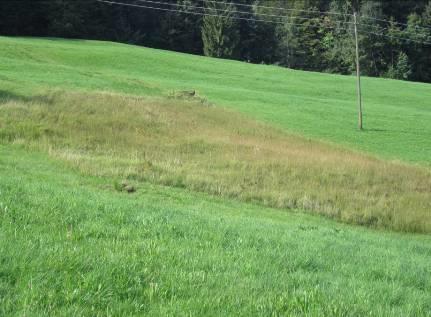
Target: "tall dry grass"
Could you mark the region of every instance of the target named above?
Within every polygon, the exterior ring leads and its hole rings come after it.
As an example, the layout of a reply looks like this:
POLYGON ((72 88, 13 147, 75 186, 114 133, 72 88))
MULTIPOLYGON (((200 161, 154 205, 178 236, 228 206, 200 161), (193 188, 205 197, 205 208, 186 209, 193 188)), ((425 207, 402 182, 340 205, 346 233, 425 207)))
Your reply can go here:
POLYGON ((184 99, 152 99, 100 93, 71 93, 59 91, 31 98, 8 97, 0 101, 0 138, 1 142, 22 143, 33 148, 46 150, 53 156, 63 160, 87 174, 111 176, 115 178, 149 182, 184 188, 279 208, 292 208, 325 215, 345 222, 412 232, 431 232, 431 172, 428 168, 411 166, 402 163, 388 162, 325 144, 289 135, 236 113, 210 106, 198 98, 184 99))

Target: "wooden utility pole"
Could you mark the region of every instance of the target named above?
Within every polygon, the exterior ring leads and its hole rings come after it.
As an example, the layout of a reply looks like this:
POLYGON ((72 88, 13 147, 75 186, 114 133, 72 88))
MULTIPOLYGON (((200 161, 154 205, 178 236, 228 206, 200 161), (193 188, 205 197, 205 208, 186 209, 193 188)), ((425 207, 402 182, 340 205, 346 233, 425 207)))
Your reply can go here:
POLYGON ((356 61, 357 83, 358 105, 358 126, 359 130, 363 130, 363 126, 362 105, 361 84, 360 66, 359 57, 358 31, 357 24, 357 15, 355 11, 354 14, 354 29, 355 33, 356 53, 356 61))

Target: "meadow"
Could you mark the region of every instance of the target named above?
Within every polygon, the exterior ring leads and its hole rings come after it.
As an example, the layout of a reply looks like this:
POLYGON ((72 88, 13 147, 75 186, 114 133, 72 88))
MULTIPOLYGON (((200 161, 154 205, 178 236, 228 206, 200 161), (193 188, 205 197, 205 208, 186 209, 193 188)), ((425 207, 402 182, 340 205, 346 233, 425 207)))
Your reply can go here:
POLYGON ((43 151, 58 159, 62 160, 86 175, 113 177, 118 184, 148 182, 203 192, 229 199, 234 199, 282 209, 301 209, 309 212, 322 214, 334 219, 350 223, 400 231, 430 233, 431 229, 431 169, 385 161, 300 137, 290 135, 237 113, 212 106, 198 98, 162 98, 134 97, 104 93, 75 93, 59 90, 28 98, 16 96, 0 100, 0 109, 3 117, 0 121, 0 140, 6 143, 22 144, 33 150, 43 151))
POLYGON ((281 128, 291 133, 345 146, 349 149, 363 151, 386 159, 406 161, 429 166, 431 159, 431 86, 426 84, 363 77, 364 117, 364 132, 357 131, 356 81, 354 77, 296 71, 273 66, 255 65, 233 61, 215 59, 113 43, 79 40, 7 38, 0 36, 0 84, 4 92, 28 95, 46 88, 61 88, 124 93, 134 95, 168 96, 175 90, 196 90, 198 94, 218 106, 232 109, 281 128))
POLYGON ((252 316, 428 316, 431 309, 431 240, 429 236, 376 231, 336 223, 317 216, 281 211, 208 196, 184 190, 143 183, 135 194, 119 193, 112 187, 112 178, 84 176, 68 168, 66 164, 42 154, 31 152, 19 145, 0 146, 0 315, 9 316, 252 316))
POLYGON ((295 71, 272 66, 247 64, 111 43, 91 41, 0 37, 0 316, 429 316, 431 311, 431 145, 431 85, 364 78, 365 131, 356 130, 355 78, 295 71))

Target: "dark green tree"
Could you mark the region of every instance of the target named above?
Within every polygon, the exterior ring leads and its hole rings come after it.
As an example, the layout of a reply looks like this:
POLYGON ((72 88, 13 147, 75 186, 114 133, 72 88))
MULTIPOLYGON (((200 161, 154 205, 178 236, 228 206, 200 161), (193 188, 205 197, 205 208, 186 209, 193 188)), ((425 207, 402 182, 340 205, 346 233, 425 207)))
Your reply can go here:
POLYGON ((160 20, 160 27, 157 31, 158 40, 159 42, 158 46, 165 49, 198 54, 203 54, 201 31, 202 17, 198 15, 191 15, 187 12, 194 11, 194 7, 202 5, 198 1, 188 0, 177 0, 176 4, 178 5, 176 8, 179 12, 167 12, 160 20))
POLYGON ((233 58, 237 57, 238 51, 238 45, 240 37, 238 29, 238 23, 234 18, 236 9, 234 5, 225 0, 219 3, 207 2, 205 11, 207 15, 203 17, 202 31, 203 51, 206 56, 226 58, 233 58))
POLYGON ((412 39, 415 41, 404 41, 404 49, 412 63, 412 79, 418 81, 422 81, 431 82, 431 63, 430 59, 431 53, 431 45, 426 45, 422 43, 426 41, 431 42, 431 30, 427 27, 431 21, 430 13, 431 11, 430 7, 431 3, 430 3, 424 13, 421 15, 414 13, 409 15, 408 20, 408 25, 403 34, 404 38, 412 39))
MULTIPOLYGON (((321 58, 323 51, 322 40, 325 34, 322 24, 321 18, 318 14, 314 14, 310 17, 309 13, 302 11, 306 6, 306 2, 296 2, 295 11, 294 15, 290 15, 284 20, 284 24, 277 29, 278 37, 278 42, 277 53, 279 64, 292 68, 298 68, 308 70, 322 70, 326 67, 321 58)), ((316 7, 311 7, 310 10, 317 10, 316 7)))
POLYGON ((84 10, 83 6, 85 7, 88 3, 78 0, 74 2, 67 0, 54 0, 50 2, 50 4, 52 13, 51 17, 50 30, 54 36, 63 37, 80 37, 81 34, 86 33, 85 30, 86 25, 85 22, 85 16, 86 10, 84 10))
MULTIPOLYGON (((189 15, 189 11, 204 13, 198 8, 203 5, 201 0, 163 0, 159 7, 175 9, 169 12, 103 3, 92 0, 0 0, 0 35, 27 36, 41 36, 108 40, 192 53, 244 60, 255 63, 278 64, 299 69, 349 74, 355 71, 354 41, 351 14, 355 11, 359 12, 360 57, 363 75, 384 76, 420 81, 431 82, 431 46, 423 43, 431 41, 431 2, 427 0, 396 0, 392 1, 358 0, 220 0, 220 4, 209 2, 205 12, 212 16, 189 15), (288 16, 283 25, 271 23, 284 20, 279 17, 262 16, 261 14, 288 16), (330 11, 337 14, 314 14, 308 10, 330 11), (386 20, 394 19, 392 23, 373 20, 368 17, 386 20), (237 21, 234 17, 250 18, 250 21, 237 21), (296 9, 305 11, 290 11, 296 9)), ((118 1, 140 5, 141 1, 133 0, 118 1)))
POLYGON ((354 49, 355 47, 352 24, 353 20, 351 16, 353 9, 353 5, 350 1, 332 0, 329 7, 330 13, 325 18, 323 22, 327 29, 322 40, 322 45, 324 49, 322 56, 327 66, 326 71, 333 73, 350 74, 355 71, 354 49))
POLYGON ((361 70, 364 75, 373 76, 380 76, 386 72, 388 64, 384 54, 386 48, 385 46, 386 38, 380 35, 384 32, 384 29, 376 19, 382 20, 386 18, 383 13, 380 1, 373 0, 363 1, 360 11, 360 16, 367 18, 360 18, 360 21, 364 27, 360 27, 359 38, 360 56, 361 70))
MULTIPOLYGON (((249 15, 246 16, 251 19, 247 21, 240 21, 239 23, 240 27, 241 41, 240 49, 241 59, 254 63, 264 63, 271 64, 276 61, 275 50, 277 44, 277 40, 275 30, 275 23, 258 21, 263 17, 259 14, 271 14, 271 11, 259 8, 255 5, 252 7, 241 7, 241 11, 249 11, 249 15)), ((262 4, 262 2, 255 0, 255 4, 262 4)), ((272 19, 264 16, 269 21, 272 19)), ((269 5, 269 3, 264 3, 265 5, 269 5)))
MULTIPOLYGON (((396 24, 393 18, 391 18, 387 33, 386 46, 387 44, 386 57, 390 69, 395 69, 396 64, 399 58, 399 55, 402 50, 403 46, 402 36, 403 36, 402 32, 403 32, 400 26, 396 24)), ((391 77, 393 76, 388 76, 391 77)))
POLYGON ((407 54, 401 51, 398 57, 397 62, 395 65, 391 65, 389 68, 388 72, 387 77, 391 78, 396 79, 408 80, 412 74, 412 71, 407 54))

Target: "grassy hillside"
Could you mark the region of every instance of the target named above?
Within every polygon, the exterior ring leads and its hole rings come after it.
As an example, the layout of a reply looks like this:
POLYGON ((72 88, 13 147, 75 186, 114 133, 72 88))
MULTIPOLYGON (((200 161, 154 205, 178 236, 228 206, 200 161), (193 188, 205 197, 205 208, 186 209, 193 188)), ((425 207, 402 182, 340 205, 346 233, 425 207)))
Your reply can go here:
POLYGON ((187 55, 117 44, 87 41, 69 41, 54 39, 18 39, 1 37, 0 42, 0 94, 30 95, 48 87, 58 87, 88 90, 106 90, 138 95, 167 96, 172 90, 195 89, 202 96, 215 104, 240 111, 294 133, 345 145, 351 148, 372 153, 386 158, 431 164, 431 85, 379 79, 363 78, 364 94, 365 132, 359 133, 356 129, 356 103, 355 78, 349 77, 294 71, 271 66, 256 65, 187 55))
POLYGON ((431 232, 431 173, 429 169, 382 161, 323 144, 288 135, 267 125, 257 123, 240 114, 210 106, 199 98, 138 98, 102 93, 73 93, 60 90, 28 98, 21 96, 0 98, 0 142, 24 144, 29 148, 44 151, 78 169, 84 174, 115 177, 118 182, 148 182, 184 188, 279 208, 301 209, 322 214, 345 222, 412 232, 431 232))
POLYGON ((428 316, 431 310, 431 236, 385 232, 342 224, 305 213, 315 213, 346 222, 401 231, 431 233, 431 108, 431 86, 365 78, 366 132, 355 131, 354 78, 292 71, 280 68, 218 60, 102 42, 0 38, 0 316, 50 315, 111 316, 428 316), (196 89, 199 95, 189 96, 181 91, 196 89))
POLYGON ((253 316, 428 316, 431 308, 431 241, 429 237, 376 232, 334 223, 317 217, 291 213, 285 214, 275 210, 216 199, 182 190, 141 184, 137 193, 131 195, 113 190, 112 178, 80 176, 62 164, 53 161, 45 155, 30 153, 16 146, 7 145, 0 148, 0 315, 9 316, 139 316, 253 316))

